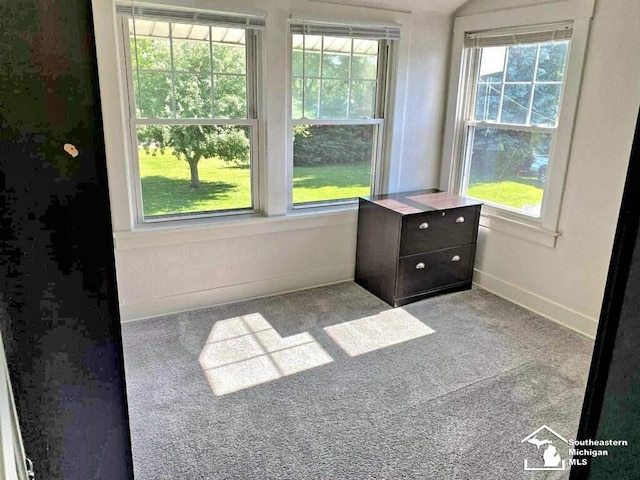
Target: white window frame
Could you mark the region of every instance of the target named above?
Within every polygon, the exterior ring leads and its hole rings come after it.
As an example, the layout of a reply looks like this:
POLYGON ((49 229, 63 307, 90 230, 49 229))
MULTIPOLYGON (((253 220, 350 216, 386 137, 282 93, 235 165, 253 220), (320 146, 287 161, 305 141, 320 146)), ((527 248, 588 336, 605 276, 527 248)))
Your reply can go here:
MULTIPOLYGON (((370 195, 378 194, 382 191, 388 162, 386 156, 389 132, 388 123, 386 119, 391 107, 391 87, 394 83, 391 78, 395 71, 397 48, 400 28, 396 25, 389 26, 397 31, 397 36, 394 40, 381 38, 376 38, 379 42, 376 96, 376 103, 374 107, 374 117, 370 119, 310 119, 304 118, 294 119, 291 100, 293 88, 293 34, 291 30, 291 23, 307 22, 293 17, 289 24, 287 39, 288 65, 288 127, 287 196, 287 213, 296 213, 312 210, 324 210, 340 208, 352 208, 357 205, 358 199, 339 199, 297 204, 293 204, 293 126, 301 125, 376 125, 377 131, 373 148, 370 175, 371 180, 370 189, 370 195)), ((371 23, 363 25, 349 24, 352 28, 357 29, 361 27, 375 29, 384 29, 388 25, 371 23)), ((311 24, 324 25, 322 20, 311 20, 311 24)), ((313 33, 309 34, 332 36, 328 33, 313 33)), ((338 29, 344 28, 346 24, 336 24, 338 29)))
MULTIPOLYGON (((116 15, 118 33, 117 37, 118 51, 123 67, 121 71, 121 80, 126 96, 126 134, 128 142, 129 186, 132 195, 133 221, 135 227, 154 224, 179 225, 203 219, 255 216, 260 213, 262 207, 260 185, 260 174, 263 169, 260 160, 263 154, 263 149, 260 144, 261 128, 259 99, 261 92, 259 85, 259 50, 262 43, 260 27, 245 28, 247 103, 247 117, 226 119, 222 118, 189 119, 179 118, 163 118, 157 119, 137 118, 133 82, 133 71, 129 38, 131 34, 128 23, 132 16, 116 15), (242 209, 170 214, 156 217, 144 218, 142 190, 137 143, 137 126, 146 124, 163 125, 234 125, 249 126, 251 133, 249 140, 250 146, 251 207, 242 209)), ((189 23, 189 19, 177 17, 173 18, 167 17, 164 22, 189 23)), ((184 7, 174 7, 178 11, 191 12, 197 10, 184 7)), ((242 28, 235 25, 219 25, 223 27, 242 28)))
MULTIPOLYGON (((404 35, 412 30, 413 18, 409 12, 378 10, 322 3, 296 4, 283 9, 274 4, 263 5, 242 1, 209 5, 210 9, 224 13, 256 16, 265 19, 266 28, 259 33, 257 53, 258 116, 259 120, 258 139, 260 198, 260 211, 254 214, 199 218, 140 224, 136 220, 136 208, 133 190, 129 141, 127 88, 123 72, 122 37, 115 5, 131 5, 131 0, 91 0, 95 36, 112 219, 116 250, 178 244, 189 242, 343 225, 354 225, 357 221, 357 204, 294 210, 288 208, 290 141, 290 74, 288 22, 295 18, 323 21, 341 19, 345 23, 359 25, 392 25, 400 29, 404 35)), ((402 155, 402 119, 407 96, 405 87, 409 70, 409 41, 402 39, 394 43, 387 87, 387 102, 385 114, 386 134, 383 161, 394 165, 390 170, 384 162, 380 172, 382 191, 397 187, 400 160, 402 155)), ((134 0, 134 5, 157 5, 201 9, 208 7, 200 0, 134 0)))
POLYGON ((549 164, 540 218, 536 218, 504 208, 491 205, 483 205, 480 225, 497 230, 550 247, 555 247, 557 238, 561 234, 558 230, 574 125, 590 24, 594 9, 594 0, 569 0, 561 2, 459 17, 455 21, 446 127, 444 139, 440 188, 447 191, 460 192, 462 186, 464 159, 465 122, 472 97, 474 74, 474 67, 471 56, 464 46, 465 35, 469 32, 520 28, 571 21, 573 25, 573 34, 568 55, 564 83, 559 112, 558 124, 550 152, 552 160, 549 164))

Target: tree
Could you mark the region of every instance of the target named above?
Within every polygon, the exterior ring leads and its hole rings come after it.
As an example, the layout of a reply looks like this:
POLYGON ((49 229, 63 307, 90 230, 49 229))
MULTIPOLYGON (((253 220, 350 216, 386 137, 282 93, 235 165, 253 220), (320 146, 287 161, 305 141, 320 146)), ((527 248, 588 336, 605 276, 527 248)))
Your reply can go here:
MULTIPOLYGON (((137 116, 145 118, 246 118, 246 74, 244 45, 214 44, 212 56, 207 42, 183 41, 174 40, 172 50, 168 39, 137 38, 132 40, 131 49, 133 58, 137 116)), ((177 159, 186 161, 190 167, 191 188, 200 188, 198 165, 201 159, 214 157, 241 165, 247 165, 249 161, 249 127, 229 125, 164 125, 152 124, 138 128, 138 145, 153 155, 168 148, 177 159)))
POLYGON ((178 159, 184 160, 188 163, 190 170, 190 188, 200 188, 198 164, 201 159, 216 156, 227 162, 234 162, 239 165, 247 165, 249 160, 249 146, 248 133, 241 127, 232 127, 216 125, 195 125, 163 126, 152 125, 141 128, 138 132, 138 142, 149 153, 155 155, 157 150, 163 152, 168 147, 172 149, 172 153, 178 159))

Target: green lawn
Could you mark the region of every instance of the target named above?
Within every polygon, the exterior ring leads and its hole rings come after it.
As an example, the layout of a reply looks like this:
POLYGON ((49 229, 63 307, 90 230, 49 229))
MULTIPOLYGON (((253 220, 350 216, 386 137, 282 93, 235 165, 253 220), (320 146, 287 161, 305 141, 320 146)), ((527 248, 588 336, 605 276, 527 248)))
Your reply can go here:
POLYGON ((139 150, 139 159, 143 198, 144 213, 145 217, 179 213, 188 213, 247 208, 251 208, 250 181, 250 171, 248 167, 240 167, 226 163, 218 159, 202 159, 199 163, 199 175, 201 186, 198 190, 190 188, 190 170, 186 161, 177 159, 170 151, 154 156, 139 150))
POLYGON ((370 166, 366 163, 356 165, 308 167, 294 167, 293 182, 293 204, 301 203, 353 198, 370 195, 370 166))
MULTIPOLYGON (((144 217, 181 213, 190 213, 247 208, 251 208, 251 184, 249 168, 226 163, 216 158, 210 159, 202 159, 199 163, 199 173, 201 186, 198 190, 190 188, 189 166, 185 161, 179 160, 168 151, 163 154, 158 153, 155 157, 140 149, 139 154, 140 172, 142 185, 144 217)), ((355 166, 294 167, 293 203, 313 202, 356 197, 369 194, 369 178, 370 172, 368 164, 355 166)))
POLYGON ((519 182, 510 180, 493 183, 479 183, 469 185, 467 192, 468 196, 498 204, 520 209, 526 206, 535 206, 541 204, 544 192, 542 186, 533 185, 528 182, 519 182))

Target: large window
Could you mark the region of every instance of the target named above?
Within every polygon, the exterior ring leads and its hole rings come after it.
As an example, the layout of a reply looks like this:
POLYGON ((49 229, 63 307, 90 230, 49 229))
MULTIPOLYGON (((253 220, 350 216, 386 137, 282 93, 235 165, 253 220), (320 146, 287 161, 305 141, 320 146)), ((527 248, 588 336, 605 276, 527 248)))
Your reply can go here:
POLYGON ((371 194, 380 163, 384 130, 384 110, 386 79, 391 37, 397 37, 399 32, 360 29, 356 35, 353 28, 293 23, 292 28, 292 100, 293 152, 292 199, 293 207, 352 201, 359 196, 371 194))
POLYGON ((117 7, 123 15, 122 24, 126 71, 129 90, 133 167, 139 221, 174 219, 178 217, 251 212, 256 208, 255 139, 257 132, 255 69, 256 32, 245 18, 185 11, 173 11, 155 8, 117 7))
POLYGON ((549 176, 553 168, 555 139, 557 131, 572 29, 570 25, 557 25, 531 29, 527 32, 484 32, 467 35, 465 43, 470 67, 467 93, 464 146, 462 150, 461 193, 485 201, 488 205, 534 218, 540 218, 549 176))

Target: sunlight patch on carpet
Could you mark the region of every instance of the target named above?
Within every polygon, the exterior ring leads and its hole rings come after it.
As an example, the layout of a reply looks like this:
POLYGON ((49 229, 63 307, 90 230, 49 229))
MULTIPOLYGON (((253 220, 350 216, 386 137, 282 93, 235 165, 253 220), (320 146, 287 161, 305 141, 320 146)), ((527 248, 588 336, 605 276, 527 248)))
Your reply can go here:
POLYGON ((261 314, 255 313, 216 322, 200 355, 199 360, 214 394, 220 396, 288 376, 332 362, 333 358, 320 346, 308 332, 282 338, 261 314))
POLYGON ((336 342, 348 356, 353 357, 431 334, 435 331, 402 309, 394 309, 385 311, 375 315, 358 319, 324 328, 325 332, 336 342))

